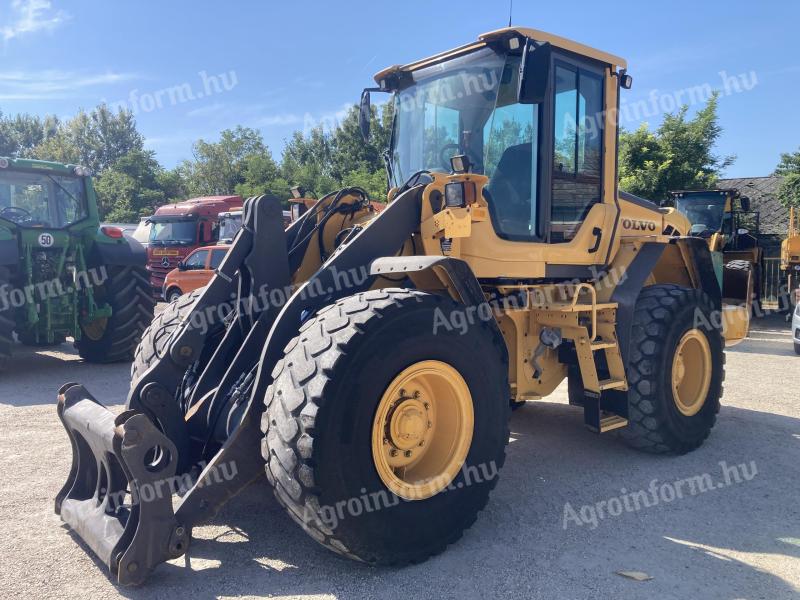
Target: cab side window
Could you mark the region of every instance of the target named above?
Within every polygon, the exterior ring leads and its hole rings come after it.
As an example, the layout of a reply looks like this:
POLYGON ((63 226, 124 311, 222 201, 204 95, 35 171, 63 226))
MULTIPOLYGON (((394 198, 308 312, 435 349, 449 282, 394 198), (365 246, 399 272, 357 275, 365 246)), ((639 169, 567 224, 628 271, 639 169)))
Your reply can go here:
POLYGON ((600 75, 566 63, 556 63, 554 86, 554 153, 552 181, 551 242, 566 242, 572 239, 592 206, 601 201, 602 144, 603 134, 603 80, 600 75))

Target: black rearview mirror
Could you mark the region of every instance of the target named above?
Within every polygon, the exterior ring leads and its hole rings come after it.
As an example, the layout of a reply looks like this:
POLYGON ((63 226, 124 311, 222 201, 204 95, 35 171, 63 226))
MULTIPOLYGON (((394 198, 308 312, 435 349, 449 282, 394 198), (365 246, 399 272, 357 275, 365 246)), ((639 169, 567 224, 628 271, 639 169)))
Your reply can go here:
POLYGON ((520 68, 518 91, 518 103, 523 104, 535 104, 543 102, 546 96, 549 79, 551 60, 551 45, 547 43, 538 46, 531 40, 527 40, 523 53, 520 68))
POLYGON ((371 104, 370 91, 366 89, 362 92, 360 104, 359 121, 359 125, 362 137, 366 143, 369 139, 371 120, 371 104))

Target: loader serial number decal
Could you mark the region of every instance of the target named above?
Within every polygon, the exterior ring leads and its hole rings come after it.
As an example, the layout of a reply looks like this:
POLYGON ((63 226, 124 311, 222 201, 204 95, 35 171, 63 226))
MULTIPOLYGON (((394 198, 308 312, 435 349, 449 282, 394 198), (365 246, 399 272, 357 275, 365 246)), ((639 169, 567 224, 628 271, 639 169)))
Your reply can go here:
POLYGON ((38 243, 40 247, 47 248, 54 246, 55 241, 52 235, 48 233, 41 233, 38 238, 38 243))
POLYGON ((636 231, 656 231, 656 223, 650 221, 627 219, 623 219, 622 224, 623 229, 626 229, 636 231))

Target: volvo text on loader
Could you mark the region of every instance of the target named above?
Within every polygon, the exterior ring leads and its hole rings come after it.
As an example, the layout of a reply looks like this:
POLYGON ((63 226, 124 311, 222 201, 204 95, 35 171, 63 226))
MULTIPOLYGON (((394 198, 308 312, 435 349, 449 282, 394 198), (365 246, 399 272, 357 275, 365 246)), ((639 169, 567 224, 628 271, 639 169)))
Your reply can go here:
MULTIPOLYGON (((632 447, 659 453, 685 453, 701 445, 714 425, 722 393, 724 345, 744 338, 748 316, 744 297, 725 304, 707 243, 690 235, 686 217, 617 190, 617 112, 620 90, 631 86, 624 59, 546 33, 507 27, 443 54, 377 73, 377 90, 392 94, 395 115, 388 161, 391 187, 388 206, 378 214, 362 189, 348 188, 326 196, 284 231, 279 200, 264 196, 246 201, 243 226, 209 286, 177 301, 156 319, 138 350, 126 411, 116 417, 79 384, 66 384, 59 392, 59 414, 73 444, 74 460, 68 481, 56 499, 56 510, 122 584, 140 584, 155 565, 189 551, 192 528, 210 519, 227 500, 264 473, 286 511, 317 541, 337 553, 372 564, 401 564, 422 561, 458 539, 485 505, 505 459, 510 403, 544 398, 568 377, 571 402, 582 407, 587 427, 596 432, 614 431, 632 447)), ((372 89, 362 95, 362 129, 367 133, 372 89)))

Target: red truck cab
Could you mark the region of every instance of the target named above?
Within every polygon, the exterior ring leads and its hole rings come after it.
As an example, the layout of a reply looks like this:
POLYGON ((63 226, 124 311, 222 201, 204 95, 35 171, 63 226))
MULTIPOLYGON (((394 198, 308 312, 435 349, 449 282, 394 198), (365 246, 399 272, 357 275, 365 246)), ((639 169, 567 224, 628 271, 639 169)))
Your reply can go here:
POLYGON ((154 296, 161 298, 165 278, 168 273, 177 267, 180 262, 196 249, 203 246, 215 245, 219 239, 219 214, 243 208, 243 199, 239 196, 210 196, 196 198, 160 207, 149 220, 152 225, 147 247, 148 261, 147 265, 154 296))

